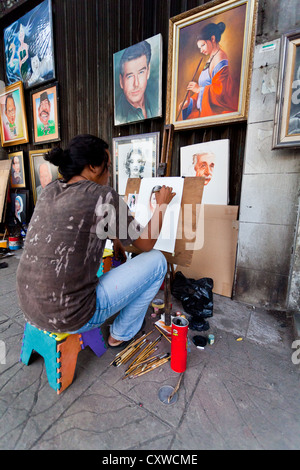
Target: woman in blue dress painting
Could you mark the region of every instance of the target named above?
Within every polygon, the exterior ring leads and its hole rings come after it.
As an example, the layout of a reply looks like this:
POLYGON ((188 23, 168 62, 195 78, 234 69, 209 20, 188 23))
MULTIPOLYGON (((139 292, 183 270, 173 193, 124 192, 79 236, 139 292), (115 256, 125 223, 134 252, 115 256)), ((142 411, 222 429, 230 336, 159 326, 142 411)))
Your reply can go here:
POLYGON ((239 90, 238 87, 234 87, 231 75, 229 69, 229 63, 227 55, 220 45, 221 37, 226 28, 225 23, 221 22, 217 24, 211 23, 204 26, 199 33, 197 37, 197 45, 201 53, 209 57, 199 77, 198 82, 190 81, 186 89, 194 94, 184 102, 182 109, 182 119, 193 119, 237 111, 239 90))

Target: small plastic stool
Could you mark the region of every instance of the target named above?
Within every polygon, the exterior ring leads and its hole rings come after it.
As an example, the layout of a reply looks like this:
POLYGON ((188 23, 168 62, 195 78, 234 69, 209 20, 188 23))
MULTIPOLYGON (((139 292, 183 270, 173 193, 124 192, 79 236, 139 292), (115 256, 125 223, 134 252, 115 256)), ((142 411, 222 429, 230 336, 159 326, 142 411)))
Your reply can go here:
POLYGON ((106 347, 102 335, 100 327, 80 334, 64 334, 52 333, 41 330, 27 323, 26 323, 24 331, 20 361, 28 366, 32 352, 35 351, 44 358, 45 366, 49 385, 59 394, 67 388, 73 381, 77 361, 78 353, 82 350, 89 346, 95 354, 99 357, 106 351, 106 347))
POLYGON ((99 277, 110 270, 113 266, 113 261, 114 257, 113 254, 113 250, 107 249, 105 247, 104 251, 99 269, 97 273, 98 278, 99 277))

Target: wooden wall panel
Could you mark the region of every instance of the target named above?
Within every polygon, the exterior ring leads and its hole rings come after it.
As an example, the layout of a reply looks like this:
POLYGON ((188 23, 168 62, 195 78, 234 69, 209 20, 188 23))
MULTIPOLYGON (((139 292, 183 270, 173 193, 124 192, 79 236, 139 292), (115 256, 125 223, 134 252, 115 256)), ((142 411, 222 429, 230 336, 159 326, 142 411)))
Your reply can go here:
MULTIPOLYGON (((61 146, 65 147, 71 138, 80 133, 92 133, 98 135, 108 142, 112 149, 112 137, 160 131, 162 140, 166 102, 169 18, 208 2, 203 0, 53 0, 53 17, 56 71, 60 92, 61 146), (113 65, 113 54, 118 51, 158 33, 162 33, 163 41, 163 117, 125 126, 114 126, 113 65)), ((173 153, 171 173, 175 176, 179 174, 180 147, 214 139, 229 138, 231 143, 230 192, 230 204, 239 205, 246 129, 246 122, 230 125, 175 132, 174 136, 173 153)), ((38 4, 40 0, 28 0, 0 19, 0 79, 5 80, 3 49, 3 28, 10 24, 38 4)), ((30 144, 8 148, 9 152, 20 150, 28 151, 34 149, 52 147, 58 144, 50 144, 37 147, 30 144)), ((31 136, 31 116, 29 90, 25 94, 28 122, 31 136)), ((29 164, 25 162, 28 182, 29 180, 29 164)))

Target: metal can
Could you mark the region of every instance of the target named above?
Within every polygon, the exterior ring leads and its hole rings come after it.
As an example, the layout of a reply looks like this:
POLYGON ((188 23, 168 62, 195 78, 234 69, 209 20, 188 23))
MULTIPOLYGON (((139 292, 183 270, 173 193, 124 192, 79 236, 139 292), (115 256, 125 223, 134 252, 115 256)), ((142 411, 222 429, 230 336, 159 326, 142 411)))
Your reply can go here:
POLYGON ((164 301, 158 298, 157 298, 153 300, 152 305, 153 311, 152 315, 153 317, 160 313, 163 313, 164 305, 165 307, 164 301))
POLYGON ((209 334, 208 337, 208 341, 209 345, 215 344, 214 343, 214 341, 215 339, 213 334, 209 334))

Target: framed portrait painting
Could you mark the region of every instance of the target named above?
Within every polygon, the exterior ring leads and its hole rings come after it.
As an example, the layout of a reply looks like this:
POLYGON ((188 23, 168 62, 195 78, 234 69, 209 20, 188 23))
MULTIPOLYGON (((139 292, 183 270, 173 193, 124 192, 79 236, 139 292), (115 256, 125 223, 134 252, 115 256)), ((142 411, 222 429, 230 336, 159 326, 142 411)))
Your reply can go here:
POLYGON ((45 149, 38 151, 30 151, 29 154, 30 166, 32 183, 32 187, 34 203, 35 205, 42 191, 46 185, 55 180, 59 177, 58 168, 49 162, 44 159, 45 154, 49 152, 52 149, 45 149))
POLYGON ((258 0, 216 0, 171 18, 169 22, 169 55, 167 89, 167 101, 166 124, 173 124, 176 130, 228 123, 247 119, 249 100, 250 85, 258 0))
POLYGON ((158 162, 159 160, 159 143, 160 132, 156 132, 152 133, 113 138, 113 165, 114 169, 113 173, 114 183, 114 189, 121 195, 125 195, 126 187, 128 178, 137 178, 152 177, 156 176, 158 162))
POLYGON ((288 32, 281 37, 281 46, 279 72, 275 113, 273 139, 273 149, 285 147, 300 147, 300 54, 300 30, 288 32))
POLYGON ((162 115, 162 35, 159 34, 148 39, 115 53, 113 57, 114 81, 114 122, 115 126, 163 116, 162 115))
POLYGON ((31 91, 31 101, 33 121, 33 143, 38 144, 47 143, 61 140, 60 139, 59 107, 58 104, 58 83, 55 83, 50 86, 41 88, 38 90, 31 91))
POLYGON ((12 160, 11 170, 10 183, 11 188, 25 188, 26 185, 25 180, 24 162, 24 158, 23 151, 19 151, 19 152, 12 153, 8 155, 8 158, 12 160))
POLYGON ((28 134, 27 121, 25 107, 23 83, 21 81, 4 88, 0 93, 0 98, 1 134, 1 142, 3 147, 26 143, 29 141, 28 134))
POLYGON ((23 224, 24 222, 24 224, 28 223, 28 211, 29 191, 27 190, 15 190, 17 191, 11 193, 11 206, 12 212, 17 220, 18 220, 23 224))
POLYGON ((52 5, 51 0, 44 0, 44 1, 6 28, 4 30, 4 42, 7 84, 11 84, 17 81, 22 81, 26 89, 55 78, 53 43, 52 12, 52 5))

